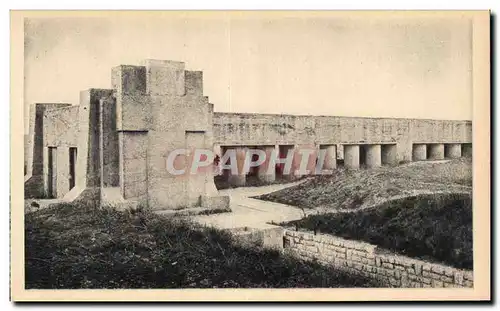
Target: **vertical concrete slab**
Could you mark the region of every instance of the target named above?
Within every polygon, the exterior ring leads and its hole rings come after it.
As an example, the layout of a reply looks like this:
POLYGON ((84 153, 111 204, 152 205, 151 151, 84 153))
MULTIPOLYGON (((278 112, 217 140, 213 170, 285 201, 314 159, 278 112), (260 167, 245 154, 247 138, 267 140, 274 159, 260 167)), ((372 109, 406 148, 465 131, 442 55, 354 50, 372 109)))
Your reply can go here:
POLYGON ((101 187, 119 187, 119 152, 118 133, 116 127, 116 104, 114 98, 100 99, 100 112, 101 118, 100 123, 100 145, 101 175, 101 187))
MULTIPOLYGON (((337 166, 337 146, 333 145, 320 145, 320 154, 322 153, 325 155, 323 161, 321 169, 324 170, 333 170, 338 167, 337 166)), ((318 158, 318 162, 322 160, 318 158)))
POLYGON ((278 170, 279 177, 285 180, 294 180, 295 178, 294 171, 298 168, 297 159, 295 152, 295 145, 278 145, 277 150, 277 156, 280 161, 285 161, 285 163, 277 163, 276 166, 277 172, 278 170), (289 164, 287 165, 286 161, 288 161, 286 157, 289 157, 289 164))
POLYGON ((381 161, 381 146, 377 144, 378 145, 366 145, 366 154, 365 159, 367 168, 373 168, 380 167, 382 162, 381 161))
POLYGON ((85 187, 100 188, 101 184, 101 173, 100 168, 101 164, 100 157, 100 124, 101 120, 100 111, 100 103, 102 98, 108 98, 112 96, 112 90, 93 89, 81 92, 80 103, 82 109, 80 111, 80 116, 81 127, 80 132, 82 136, 77 149, 83 151, 82 155, 86 154, 86 157, 79 158, 78 169, 80 172, 76 176, 85 176, 85 187), (85 163, 80 163, 80 159, 85 159, 85 163))
POLYGON ((337 155, 336 146, 334 145, 327 145, 329 146, 325 146, 326 151, 323 168, 327 170, 332 170, 336 168, 336 153, 337 155))
POLYGON ((453 144, 445 144, 444 146, 445 158, 449 158, 452 159, 456 158, 460 158, 462 154, 461 145, 460 143, 455 143, 453 144))
POLYGON ((462 150, 461 152, 463 157, 465 157, 472 158, 473 154, 473 148, 471 143, 464 143, 466 144, 462 144, 462 150))
POLYGON ((428 147, 428 157, 429 159, 438 160, 444 159, 444 144, 429 144, 428 147))
POLYGON ((189 94, 201 96, 203 95, 203 72, 201 71, 190 71, 186 70, 185 73, 185 90, 186 94, 189 94))
POLYGON ((51 195, 49 187, 50 178, 49 173, 49 147, 42 147, 42 155, 43 153, 42 159, 43 163, 42 174, 41 178, 42 182, 41 186, 42 188, 42 193, 41 197, 49 198, 51 195))
POLYGON ((292 171, 295 178, 299 178, 305 175, 311 175, 315 174, 318 155, 319 150, 319 146, 315 144, 303 143, 305 144, 295 145, 294 148, 294 157, 292 167, 292 171))
POLYGON ((358 169, 360 166, 360 149, 359 145, 344 145, 344 165, 346 168, 353 169, 358 169))
POLYGON ((112 68, 111 76, 112 82, 111 80, 112 87, 116 92, 118 96, 129 95, 144 95, 146 92, 146 66, 140 66, 120 65, 112 68))
POLYGON ((266 157, 265 162, 261 164, 258 168, 258 170, 257 174, 259 179, 264 182, 274 182, 276 178, 275 169, 271 162, 271 157, 275 149, 275 146, 264 146, 259 148, 265 152, 266 157))
POLYGON ((147 197, 147 151, 148 141, 147 132, 142 132, 134 131, 132 132, 120 132, 119 135, 120 157, 120 185, 123 198, 127 200, 144 201, 147 197))
POLYGON ((427 159, 427 145, 425 144, 413 144, 412 156, 412 160, 415 161, 423 161, 427 159))
POLYGON ((58 167, 58 161, 59 163, 58 154, 58 148, 54 147, 43 147, 44 157, 43 159, 44 163, 43 175, 44 185, 44 196, 47 198, 58 198, 58 184, 59 180, 62 176, 58 167))
POLYGON ((237 163, 237 174, 234 174, 234 172, 229 172, 228 181, 232 186, 244 186, 246 183, 246 172, 244 172, 244 164, 246 157, 246 149, 243 147, 235 147, 237 148, 232 148, 235 150, 237 163))
POLYGON ((57 176, 56 180, 57 186, 57 198, 62 198, 65 194, 69 192, 69 151, 69 146, 59 146, 56 151, 57 155, 57 170, 56 172, 57 176))
POLYGON ((398 164, 397 153, 397 145, 395 144, 385 144, 381 146, 382 158, 381 160, 383 165, 389 165, 393 166, 398 164))
MULTIPOLYGON (((205 193, 200 193, 200 189, 206 189, 208 175, 211 171, 211 167, 199 167, 197 170, 186 175, 187 199, 187 206, 201 206, 201 198, 205 193)), ((201 146, 205 146, 206 133, 203 131, 186 131, 185 135, 186 147, 188 151, 188 164, 190 171, 194 161, 203 161, 207 160, 205 156, 198 158, 199 159, 194 158, 194 154, 197 148, 201 146)))

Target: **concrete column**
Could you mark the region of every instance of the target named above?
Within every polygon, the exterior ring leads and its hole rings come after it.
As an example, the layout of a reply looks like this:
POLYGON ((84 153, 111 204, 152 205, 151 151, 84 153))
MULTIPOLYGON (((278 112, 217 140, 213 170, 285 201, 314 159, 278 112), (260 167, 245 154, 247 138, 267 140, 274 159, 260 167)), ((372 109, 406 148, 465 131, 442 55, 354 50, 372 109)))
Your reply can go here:
POLYGON ((467 157, 472 158, 473 152, 472 144, 470 143, 464 143, 466 144, 462 144, 462 149, 461 153, 463 157, 467 157))
POLYGON ((42 145, 42 150, 43 158, 42 156, 43 166, 42 172, 43 174, 43 195, 47 198, 51 197, 50 196, 49 191, 49 182, 52 182, 49 180, 48 169, 49 163, 48 159, 48 155, 49 151, 48 147, 43 147, 42 145))
POLYGON ((398 164, 397 153, 397 145, 395 144, 389 144, 385 145, 382 145, 381 149, 382 155, 382 160, 381 158, 382 164, 389 165, 396 165, 398 164))
POLYGON ((366 148, 366 157, 365 155, 366 161, 366 166, 369 168, 373 168, 382 166, 381 165, 381 146, 379 145, 367 145, 366 148))
POLYGON ((460 158, 461 156, 461 144, 457 143, 455 144, 446 144, 445 147, 445 157, 448 158, 460 158))
POLYGON ((229 174, 228 181, 231 185, 236 186, 244 186, 246 183, 246 174, 243 170, 245 160, 246 156, 246 152, 245 148, 240 147, 236 147, 238 148, 235 148, 237 164, 237 175, 230 171, 229 174))
POLYGON ((292 153, 291 158, 291 165, 289 173, 285 171, 286 163, 284 163, 278 164, 280 171, 281 169, 282 178, 286 180, 294 180, 295 178, 294 172, 298 167, 297 161, 297 157, 295 155, 295 146, 287 145, 279 145, 278 148, 279 157, 282 161, 283 160, 288 157, 287 156, 289 152, 292 153))
POLYGON ((336 146, 334 145, 330 145, 328 146, 322 146, 321 150, 326 150, 324 161, 322 169, 327 170, 332 170, 336 168, 336 146))
POLYGON ((273 167, 269 169, 270 161, 272 154, 275 149, 275 146, 265 146, 260 148, 265 152, 266 156, 265 162, 261 164, 258 168, 258 177, 261 181, 268 182, 274 182, 276 177, 275 172, 275 167, 273 167))
POLYGON ((425 144, 413 144, 412 159, 414 161, 422 161, 427 159, 427 145, 425 144))
POLYGON ((428 150, 429 155, 428 158, 431 159, 435 160, 439 160, 444 159, 444 144, 430 144, 428 145, 429 151, 428 150))
POLYGON ((62 198, 69 190, 69 148, 66 146, 60 146, 56 149, 57 155, 57 171, 55 172, 57 175, 56 179, 57 187, 56 185, 57 193, 57 198, 62 198))
POLYGON ((101 178, 100 176, 101 187, 119 187, 119 150, 118 133, 116 130, 116 106, 115 99, 111 98, 105 98, 100 100, 99 140, 100 157, 101 178))
POLYGON ((355 169, 359 168, 360 164, 359 159, 359 154, 360 150, 359 145, 344 145, 344 165, 346 168, 355 169))
POLYGON ((300 145, 295 145, 295 152, 294 159, 292 167, 295 177, 295 178, 299 178, 305 175, 311 175, 315 174, 317 156, 318 156, 319 147, 314 144, 302 144, 300 145), (308 172, 307 174, 303 174, 304 170, 308 172))

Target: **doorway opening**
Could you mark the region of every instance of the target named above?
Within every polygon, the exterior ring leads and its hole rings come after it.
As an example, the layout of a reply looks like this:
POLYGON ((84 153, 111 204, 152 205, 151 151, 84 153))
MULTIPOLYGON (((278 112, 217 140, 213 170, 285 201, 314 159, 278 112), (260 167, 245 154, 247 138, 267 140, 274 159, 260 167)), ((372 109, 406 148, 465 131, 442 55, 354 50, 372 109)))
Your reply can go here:
POLYGON ((76 170, 77 152, 77 148, 75 147, 70 147, 69 150, 69 190, 70 190, 75 187, 76 181, 76 170))

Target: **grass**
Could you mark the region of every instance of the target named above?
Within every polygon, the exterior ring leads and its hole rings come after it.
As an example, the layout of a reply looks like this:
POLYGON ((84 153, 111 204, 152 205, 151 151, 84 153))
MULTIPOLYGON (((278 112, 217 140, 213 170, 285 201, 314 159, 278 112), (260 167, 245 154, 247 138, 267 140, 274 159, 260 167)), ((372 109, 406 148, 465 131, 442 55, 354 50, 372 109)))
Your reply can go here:
POLYGON ((55 289, 92 288, 260 288, 331 287, 379 287, 375 281, 327 267, 314 262, 302 261, 276 251, 256 248, 249 249, 235 243, 231 234, 209 228, 196 228, 190 223, 160 216, 146 211, 122 212, 111 209, 98 209, 91 206, 74 206, 66 204, 27 214, 25 221, 25 264, 26 288, 55 289))
POLYGON ((340 169, 334 170, 332 175, 317 176, 298 185, 268 194, 262 195, 255 198, 296 206, 307 209, 316 209, 322 212, 345 210, 353 210, 378 205, 393 197, 413 196, 425 192, 447 191, 452 192, 472 192, 472 166, 471 159, 462 158, 442 163, 416 162, 396 167, 383 167, 366 170, 354 170, 340 169))
POLYGON ((361 211, 342 213, 334 213, 319 215, 312 215, 300 220, 282 224, 288 226, 295 226, 332 234, 349 239, 362 240, 408 256, 441 263, 459 268, 473 269, 472 228, 472 204, 471 197, 466 194, 435 194, 433 195, 421 195, 388 201, 379 206, 361 211))

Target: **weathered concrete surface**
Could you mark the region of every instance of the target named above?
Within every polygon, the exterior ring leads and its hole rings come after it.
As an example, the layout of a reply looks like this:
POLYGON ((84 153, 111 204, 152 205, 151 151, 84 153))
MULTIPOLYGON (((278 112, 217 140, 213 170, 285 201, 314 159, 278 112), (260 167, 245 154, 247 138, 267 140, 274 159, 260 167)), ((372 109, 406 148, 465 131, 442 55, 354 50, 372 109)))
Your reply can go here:
POLYGON ((261 181, 268 182, 274 182, 276 178, 276 172, 275 167, 276 166, 271 163, 271 157, 273 156, 273 152, 277 152, 275 146, 265 146, 260 148, 263 152, 264 150, 265 156, 265 160, 258 168, 258 177, 261 181))
POLYGON ((119 136, 116 130, 116 103, 114 98, 105 98, 100 100, 100 116, 101 120, 100 125, 100 145, 101 187, 119 187, 119 176, 119 136))
POLYGON ((468 144, 462 144, 462 155, 463 157, 467 157, 472 158, 473 154, 473 148, 471 142, 470 144, 466 143, 468 144))
POLYGON ((352 169, 356 169, 360 167, 360 149, 359 145, 344 145, 344 167, 352 169))
POLYGON ((227 177, 228 175, 228 181, 231 185, 236 186, 244 186, 246 183, 246 172, 244 172, 244 165, 246 157, 246 149, 244 148, 239 147, 235 148, 230 148, 235 151, 237 164, 237 174, 235 174, 236 172, 233 172, 229 171, 227 177))
POLYGON ((438 160, 444 159, 444 144, 428 144, 428 157, 429 159, 438 160))
POLYGON ((412 160, 415 161, 422 161, 427 159, 427 145, 425 144, 414 144, 413 147, 413 153, 412 160))
POLYGON ((320 149, 325 150, 325 156, 323 164, 323 169, 328 170, 332 170, 336 168, 337 155, 336 154, 336 146, 334 145, 322 145, 321 144, 320 149))
POLYGON ((367 145, 365 146, 366 154, 366 165, 369 169, 370 168, 380 167, 382 163, 381 152, 381 146, 379 145, 367 145))
MULTIPOLYGON (((117 129, 120 133, 120 144, 123 148, 120 153, 120 179, 124 198, 139 201, 154 209, 164 209, 196 206, 204 203, 214 203, 214 199, 207 199, 218 195, 210 170, 200 171, 190 175, 190 165, 193 160, 193 150, 198 149, 213 149, 212 121, 213 105, 208 102, 208 97, 202 96, 202 74, 185 71, 185 64, 180 62, 153 60, 146 60, 143 66, 121 66, 113 69, 113 84, 116 91, 117 129), (186 173, 179 175, 172 175, 166 168, 167 159, 171 152, 180 149, 186 149, 187 153, 177 157, 175 163, 181 165, 186 173), (144 157, 136 153, 137 145, 146 150, 144 157), (207 197, 202 203, 202 195, 207 197)), ((226 202, 221 199, 219 203, 226 202)))
POLYGON ((395 144, 383 144, 385 145, 381 145, 381 161, 383 165, 396 165, 398 164, 397 151, 397 145, 395 144))
POLYGON ((450 159, 456 158, 460 158, 462 154, 460 153, 462 152, 461 149, 462 148, 461 144, 455 143, 457 144, 445 144, 444 147, 445 158, 452 158, 450 159))
POLYGON ((467 143, 472 141, 472 123, 468 121, 384 118, 368 118, 321 116, 259 114, 237 113, 223 113, 215 112, 214 117, 214 143, 221 145, 299 145, 314 142, 320 145, 337 144, 349 145, 354 144, 374 144, 397 143, 397 161, 412 161, 412 143, 454 142, 467 143))

